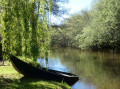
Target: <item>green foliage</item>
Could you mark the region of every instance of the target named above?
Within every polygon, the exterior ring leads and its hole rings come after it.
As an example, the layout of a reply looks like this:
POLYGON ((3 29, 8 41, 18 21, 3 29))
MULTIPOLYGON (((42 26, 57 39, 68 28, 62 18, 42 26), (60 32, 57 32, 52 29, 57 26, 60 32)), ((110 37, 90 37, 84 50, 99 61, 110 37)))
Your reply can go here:
MULTIPOLYGON (((61 33, 64 33, 59 37, 63 37, 63 34, 65 37, 69 37, 69 40, 65 42, 67 42, 67 46, 75 47, 82 48, 116 48, 120 47, 120 14, 120 0, 97 0, 93 5, 91 10, 90 11, 82 10, 80 14, 76 14, 71 17, 64 22, 64 28, 62 28, 61 33)), ((58 34, 60 35, 59 32, 58 30, 58 34)), ((56 41, 58 41, 57 38, 56 41)), ((63 40, 65 41, 64 38, 63 40)))
POLYGON ((58 44, 56 45, 67 47, 65 46, 74 47, 78 47, 79 45, 77 37, 79 37, 76 35, 82 34, 82 32, 83 28, 89 24, 89 14, 87 10, 83 10, 80 14, 75 14, 70 18, 66 20, 65 21, 64 25, 57 29, 54 29, 54 31, 52 37, 51 43, 54 44, 58 44))
MULTIPOLYGON (((47 27, 47 17, 45 16, 46 14, 45 5, 49 3, 46 1, 47 0, 6 0, 2 1, 2 0, 0 2, 1 13, 0 14, 1 16, 0 20, 1 24, 0 31, 2 38, 2 45, 3 51, 7 52, 5 53, 10 53, 18 55, 22 55, 27 57, 32 56, 35 61, 39 52, 42 51, 46 52, 46 48, 48 44, 47 43, 48 38, 47 27)), ((50 2, 49 4, 49 8, 51 8, 51 4, 50 2)))
POLYGON ((65 29, 57 28, 58 29, 54 28, 56 29, 52 28, 51 32, 50 30, 51 35, 51 39, 50 44, 52 46, 64 46, 65 47, 69 45, 68 42, 70 42, 70 39, 68 34, 64 34, 67 32, 65 29))
POLYGON ((120 46, 119 44, 120 40, 119 37, 120 39, 120 29, 119 31, 120 27, 120 20, 119 16, 120 17, 119 13, 120 11, 120 7, 119 5, 120 1, 118 0, 100 0, 96 2, 93 8, 90 13, 92 19, 91 22, 89 26, 83 30, 83 32, 82 36, 79 37, 85 37, 84 41, 83 39, 83 44, 81 44, 87 46, 92 47, 90 46, 95 47, 116 47, 120 46), (89 45, 86 45, 87 44, 89 45))

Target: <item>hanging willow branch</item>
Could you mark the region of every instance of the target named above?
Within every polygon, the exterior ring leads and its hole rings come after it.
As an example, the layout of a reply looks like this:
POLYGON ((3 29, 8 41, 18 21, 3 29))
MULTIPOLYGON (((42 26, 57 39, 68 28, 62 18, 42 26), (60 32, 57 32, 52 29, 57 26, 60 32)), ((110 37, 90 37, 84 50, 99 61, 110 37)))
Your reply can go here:
POLYGON ((10 53, 10 52, 15 55, 22 55, 28 57, 32 57, 35 62, 36 60, 38 55, 40 51, 44 51, 45 52, 45 56, 47 56, 48 42, 47 23, 48 25, 47 21, 46 14, 47 13, 44 6, 47 5, 49 5, 49 8, 51 8, 51 3, 50 5, 51 0, 2 0, 0 2, 0 8, 1 14, 0 12, 1 17, 0 20, 1 24, 0 31, 2 38, 2 50, 6 52, 6 53, 10 53))

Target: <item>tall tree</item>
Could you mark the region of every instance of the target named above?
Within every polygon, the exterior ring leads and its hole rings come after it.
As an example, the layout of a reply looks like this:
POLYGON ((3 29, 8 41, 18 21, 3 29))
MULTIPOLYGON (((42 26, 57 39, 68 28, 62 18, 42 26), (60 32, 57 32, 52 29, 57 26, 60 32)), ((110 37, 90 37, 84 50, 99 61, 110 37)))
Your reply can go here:
POLYGON ((95 47, 116 47, 120 46, 119 44, 120 40, 120 13, 119 15, 120 11, 120 8, 119 3, 120 5, 120 0, 98 0, 94 5, 91 11, 91 15, 92 19, 90 26, 88 26, 88 27, 84 29, 83 34, 81 37, 81 39, 84 38, 82 42, 83 44, 83 45, 95 47))
POLYGON ((74 47, 78 47, 79 45, 79 35, 81 35, 82 31, 89 23, 90 16, 89 15, 89 11, 87 10, 82 10, 81 13, 78 13, 73 15, 69 18, 64 21, 64 25, 60 27, 62 28, 60 29, 61 28, 57 29, 57 34, 56 32, 54 33, 53 34, 51 42, 56 43, 56 45, 65 46, 63 47, 67 46, 74 47))
POLYGON ((1 20, 0 18, 1 24, 0 31, 2 38, 2 50, 6 52, 7 53, 11 52, 12 54, 21 55, 28 56, 26 57, 32 56, 35 61, 37 58, 37 56, 41 50, 45 52, 46 55, 47 53, 47 39, 48 35, 47 30, 47 20, 45 15, 46 15, 45 5, 48 4, 50 9, 51 7, 51 0, 47 0, 49 1, 47 3, 46 0, 0 0, 1 11, 0 16, 1 14, 1 20))

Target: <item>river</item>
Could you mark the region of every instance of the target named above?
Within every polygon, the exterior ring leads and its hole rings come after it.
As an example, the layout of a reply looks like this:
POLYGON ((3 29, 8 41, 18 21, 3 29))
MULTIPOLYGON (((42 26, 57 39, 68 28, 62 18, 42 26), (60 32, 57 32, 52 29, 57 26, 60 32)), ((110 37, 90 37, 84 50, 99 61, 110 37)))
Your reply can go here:
POLYGON ((44 67, 48 67, 52 69, 68 72, 74 73, 74 74, 78 75, 80 80, 73 85, 72 88, 73 89, 120 89, 120 53, 112 50, 84 50, 69 48, 56 48, 58 49, 51 50, 49 53, 48 59, 48 63, 46 63, 45 59, 40 57, 39 56, 38 60, 44 67))

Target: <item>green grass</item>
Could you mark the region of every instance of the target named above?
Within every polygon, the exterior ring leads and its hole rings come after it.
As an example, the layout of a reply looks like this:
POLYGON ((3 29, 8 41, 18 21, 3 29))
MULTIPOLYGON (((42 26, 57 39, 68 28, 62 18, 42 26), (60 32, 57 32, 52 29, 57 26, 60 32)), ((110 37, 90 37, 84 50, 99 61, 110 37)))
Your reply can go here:
POLYGON ((8 66, 0 66, 0 89, 71 89, 71 87, 66 84, 56 82, 52 81, 48 81, 37 79, 28 78, 24 78, 23 75, 19 74, 12 66, 12 65, 8 66))

